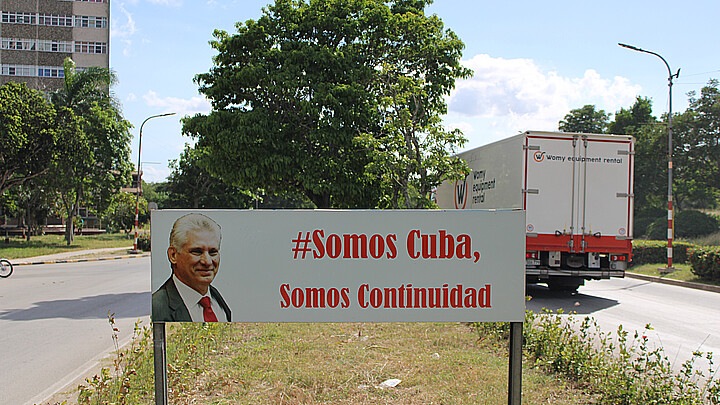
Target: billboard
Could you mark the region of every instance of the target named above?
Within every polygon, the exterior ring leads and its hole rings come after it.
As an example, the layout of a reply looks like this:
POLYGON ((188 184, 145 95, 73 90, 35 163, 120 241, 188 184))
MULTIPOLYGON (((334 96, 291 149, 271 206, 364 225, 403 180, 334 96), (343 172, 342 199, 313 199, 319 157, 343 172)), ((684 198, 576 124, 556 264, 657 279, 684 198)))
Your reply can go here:
POLYGON ((151 279, 153 295, 153 321, 208 321, 207 309, 198 301, 203 294, 213 301, 211 320, 238 322, 314 322, 523 321, 525 285, 525 212, 520 210, 420 210, 398 211, 290 210, 156 210, 152 212, 152 236, 151 279))

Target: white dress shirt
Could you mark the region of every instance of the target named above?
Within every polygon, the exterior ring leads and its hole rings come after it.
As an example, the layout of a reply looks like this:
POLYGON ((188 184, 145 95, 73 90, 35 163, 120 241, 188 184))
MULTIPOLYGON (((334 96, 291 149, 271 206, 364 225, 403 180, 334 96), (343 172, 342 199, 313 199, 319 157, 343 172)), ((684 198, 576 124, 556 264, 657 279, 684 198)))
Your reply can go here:
MULTIPOLYGON (((191 318, 193 322, 204 322, 203 308, 198 302, 204 297, 195 290, 184 283, 173 274, 173 281, 190 314, 191 318)), ((209 288, 206 296, 210 297, 212 309, 216 316, 219 322, 228 322, 227 317, 225 312, 219 304, 211 294, 209 288)))

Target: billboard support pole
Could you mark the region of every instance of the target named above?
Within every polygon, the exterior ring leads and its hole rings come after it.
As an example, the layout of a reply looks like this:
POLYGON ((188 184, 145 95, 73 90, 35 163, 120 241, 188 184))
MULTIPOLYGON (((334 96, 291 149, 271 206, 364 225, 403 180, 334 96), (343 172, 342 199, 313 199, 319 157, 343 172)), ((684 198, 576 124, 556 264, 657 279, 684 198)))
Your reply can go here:
POLYGON ((523 332, 523 322, 510 322, 510 329, 509 356, 509 372, 508 395, 508 405, 520 405, 522 393, 522 354, 523 332))
POLYGON ((155 379, 154 383, 155 389, 155 405, 168 405, 167 375, 166 358, 166 345, 165 322, 153 322, 154 361, 154 375, 155 379))

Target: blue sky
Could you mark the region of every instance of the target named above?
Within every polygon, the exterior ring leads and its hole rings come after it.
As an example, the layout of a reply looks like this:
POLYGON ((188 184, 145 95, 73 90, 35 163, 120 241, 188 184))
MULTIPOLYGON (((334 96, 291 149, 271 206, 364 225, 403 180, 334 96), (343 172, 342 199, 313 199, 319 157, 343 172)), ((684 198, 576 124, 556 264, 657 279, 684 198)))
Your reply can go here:
MULTIPOLYGON (((456 82, 456 90, 449 96, 449 112, 444 119, 446 126, 462 129, 469 141, 465 148, 476 147, 527 130, 556 130, 558 121, 571 109, 590 104, 611 113, 633 104, 637 94, 653 99, 654 113, 658 116, 668 111, 667 69, 659 58, 619 47, 619 41, 662 54, 674 71, 682 69, 673 87, 673 112, 685 111, 688 91, 698 91, 712 78, 720 78, 720 0, 692 0, 683 2, 664 0, 589 1, 585 0, 532 1, 520 0, 505 2, 436 0, 428 9, 429 14, 436 14, 466 43, 462 62, 475 71, 473 78, 456 82)), ((120 79, 113 91, 122 103, 125 117, 133 124, 132 161, 137 165, 138 135, 142 121, 149 116, 174 111, 175 116, 152 119, 145 124, 142 143, 143 180, 152 182, 163 181, 170 172, 168 161, 179 157, 186 143, 192 143, 192 139, 181 135, 180 117, 210 112, 210 105, 198 92, 192 77, 210 70, 214 53, 208 43, 215 28, 235 33, 235 22, 258 18, 268 0, 111 0, 111 26, 110 65, 120 79)))

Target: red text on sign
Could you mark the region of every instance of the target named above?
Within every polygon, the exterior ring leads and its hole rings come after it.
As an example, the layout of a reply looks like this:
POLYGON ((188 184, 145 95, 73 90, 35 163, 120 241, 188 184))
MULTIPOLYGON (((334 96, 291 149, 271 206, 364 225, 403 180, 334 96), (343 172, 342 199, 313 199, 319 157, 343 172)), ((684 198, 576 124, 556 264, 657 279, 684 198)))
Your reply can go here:
POLYGON ((349 288, 317 288, 313 287, 301 288, 291 288, 291 284, 281 284, 280 289, 281 300, 280 302, 281 308, 287 308, 291 307, 298 308, 338 308, 336 307, 346 308, 350 307, 349 288))
POLYGON ((413 230, 408 234, 406 242, 408 255, 413 259, 450 259, 454 257, 465 259, 472 259, 473 257, 471 238, 468 234, 462 234, 455 237, 444 230, 439 230, 438 234, 423 234, 418 230, 413 230))
POLYGON ((371 236, 363 234, 331 234, 326 237, 323 230, 315 230, 312 234, 312 242, 315 248, 313 251, 313 258, 318 259, 328 257, 332 259, 336 259, 341 257, 345 259, 365 259, 369 258, 378 259, 385 257, 389 259, 397 258, 396 235, 392 234, 386 235, 375 234, 371 236))

